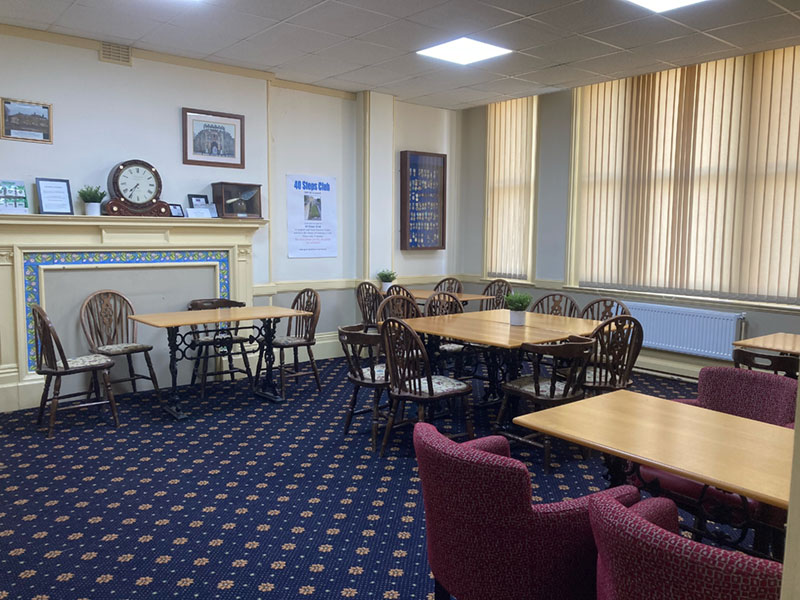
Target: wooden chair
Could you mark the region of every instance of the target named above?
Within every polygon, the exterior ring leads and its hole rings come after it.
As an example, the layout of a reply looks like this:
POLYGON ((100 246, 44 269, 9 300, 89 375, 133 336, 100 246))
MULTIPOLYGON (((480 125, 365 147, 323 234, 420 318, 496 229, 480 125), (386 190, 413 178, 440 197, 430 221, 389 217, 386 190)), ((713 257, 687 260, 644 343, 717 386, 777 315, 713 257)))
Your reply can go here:
POLYGON ((466 434, 470 439, 474 437, 471 409, 468 399, 472 391, 471 386, 465 382, 445 376, 432 374, 427 352, 423 343, 418 334, 402 320, 390 317, 381 324, 381 336, 385 353, 389 384, 388 389, 391 406, 389 417, 380 453, 383 456, 393 427, 405 424, 412 421, 397 422, 398 411, 408 402, 414 402, 417 406, 418 421, 425 421, 429 407, 433 411, 434 406, 442 401, 452 402, 457 399, 461 399, 465 415, 466 434))
POLYGON ((585 387, 594 392, 608 392, 629 387, 632 383, 630 376, 641 349, 643 340, 643 329, 638 320, 628 315, 621 315, 607 320, 600 324, 589 337, 596 341, 594 352, 587 369, 585 387))
POLYGON ((631 314, 627 306, 622 302, 612 298, 599 298, 586 305, 581 312, 580 318, 595 320, 600 321, 604 321, 612 317, 631 314))
POLYGON ((106 403, 110 405, 115 427, 119 426, 117 407, 111 387, 109 371, 114 366, 114 361, 106 355, 92 354, 71 358, 67 358, 54 327, 44 310, 37 304, 32 304, 31 309, 34 323, 36 358, 36 373, 46 376, 38 413, 37 425, 41 425, 46 404, 50 402, 50 412, 47 438, 53 438, 57 410, 87 407, 106 403), (91 382, 88 391, 60 395, 62 377, 86 372, 91 373, 91 382), (101 400, 98 372, 102 375, 106 398, 101 400), (67 406, 58 407, 60 402, 73 398, 82 398, 82 402, 78 400, 70 402, 67 406), (49 396, 51 382, 53 386, 53 395, 49 396))
POLYGON ((735 368, 744 368, 750 370, 759 370, 770 371, 775 374, 781 374, 796 379, 798 375, 798 357, 794 355, 784 355, 764 353, 742 348, 734 348, 732 355, 735 368))
MULTIPOLYGON (((193 343, 198 349, 194 364, 190 385, 194 385, 201 366, 201 398, 205 399, 205 391, 208 375, 230 375, 230 381, 234 381, 234 373, 243 372, 247 377, 249 383, 252 388, 253 380, 245 345, 249 340, 249 336, 239 335, 239 323, 220 322, 195 326, 191 326, 193 343), (227 358, 228 368, 209 372, 208 367, 209 359, 227 358), (234 355, 240 355, 245 366, 244 370, 234 367, 234 355), (238 346, 238 352, 234 352, 233 347, 238 346)), ((246 303, 227 299, 213 298, 215 299, 199 299, 191 300, 188 304, 188 310, 205 310, 238 307, 244 307, 246 303)))
MULTIPOLYGON (((509 409, 510 398, 520 398, 535 411, 558 406, 584 398, 585 394, 584 385, 587 366, 592 354, 595 343, 592 339, 576 336, 571 336, 564 341, 544 344, 522 344, 521 349, 531 360, 532 374, 504 383, 502 387, 504 394, 497 422, 501 424, 509 409), (543 373, 542 364, 547 364, 547 372, 543 373), (553 368, 558 371, 560 377, 555 377, 553 368), (543 357, 551 359, 544 362, 543 357)), ((536 432, 523 436, 506 434, 513 439, 542 448, 544 452, 543 464, 545 473, 550 473, 551 441, 548 436, 536 432)))
MULTIPOLYGON (((429 317, 463 313, 463 307, 454 294, 447 292, 438 292, 429 296, 424 306, 424 315, 429 317)), ((436 367, 440 372, 444 372, 444 368, 449 357, 453 357, 455 362, 454 373, 457 378, 463 373, 463 356, 465 349, 465 345, 450 339, 442 339, 439 344, 434 360, 440 366, 436 367)))
POLYGON ((448 277, 442 279, 435 285, 434 290, 447 292, 455 294, 459 294, 463 293, 463 285, 461 281, 456 278, 452 277, 448 277))
POLYGON ((318 371, 311 347, 315 344, 315 333, 320 313, 320 301, 319 294, 311 288, 305 288, 298 293, 292 303, 291 308, 311 313, 309 316, 289 317, 287 324, 287 334, 283 336, 275 336, 273 347, 279 348, 279 352, 281 395, 285 397, 285 380, 289 378, 295 378, 313 373, 318 391, 322 391, 318 371), (311 370, 300 370, 298 352, 300 347, 305 347, 309 358, 311 370), (290 347, 293 351, 293 367, 286 367, 284 350, 290 347))
POLYGON ((415 300, 403 295, 389 295, 380 303, 377 313, 377 318, 378 322, 382 322, 391 317, 402 319, 421 317, 422 314, 415 300))
POLYGON ((579 308, 576 302, 568 295, 557 293, 552 293, 544 296, 534 303, 527 311, 535 313, 569 317, 577 317, 579 312, 579 308))
POLYGON ((138 379, 151 381, 159 402, 161 401, 160 391, 149 352, 153 349, 151 345, 140 344, 136 342, 137 335, 136 322, 128 318, 135 314, 130 300, 119 292, 112 290, 100 290, 90 295, 83 303, 80 310, 80 320, 82 329, 88 341, 92 353, 111 357, 125 356, 130 377, 112 380, 111 384, 130 382, 134 393, 138 392, 135 384, 138 379), (150 376, 135 373, 132 356, 139 353, 143 353, 150 376))
POLYGON ((403 296, 415 301, 413 294, 405 287, 398 284, 396 284, 389 287, 385 295, 386 297, 398 295, 403 296))
POLYGON ((353 395, 350 402, 344 426, 344 434, 347 435, 353 416, 371 411, 372 415, 372 432, 371 441, 373 452, 377 447, 378 426, 381 419, 381 411, 380 400, 383 392, 388 386, 385 375, 385 364, 380 362, 381 352, 381 337, 379 333, 367 330, 363 324, 338 327, 338 335, 348 367, 348 379, 354 386, 353 395), (362 387, 374 390, 371 408, 355 410, 358 394, 362 387))
POLYGON ((513 291, 512 287, 509 282, 503 279, 495 279, 486 285, 482 293, 485 296, 491 296, 494 298, 481 300, 480 306, 480 310, 505 309, 505 297, 513 291))
POLYGON ((384 297, 379 288, 370 282, 366 281, 359 284, 356 290, 356 297, 358 306, 362 316, 362 325, 374 328, 377 324, 377 310, 384 297))

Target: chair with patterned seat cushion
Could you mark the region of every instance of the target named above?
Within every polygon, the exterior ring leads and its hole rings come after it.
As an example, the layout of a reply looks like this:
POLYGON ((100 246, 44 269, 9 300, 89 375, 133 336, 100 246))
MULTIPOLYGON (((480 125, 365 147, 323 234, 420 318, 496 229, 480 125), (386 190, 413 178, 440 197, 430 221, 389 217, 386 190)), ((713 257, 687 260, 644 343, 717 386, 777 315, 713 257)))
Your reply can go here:
POLYGON ((318 391, 321 391, 321 387, 318 370, 311 347, 316 343, 315 333, 320 313, 320 301, 319 294, 311 288, 306 288, 297 293, 290 308, 311 313, 307 316, 291 317, 287 319, 287 334, 283 336, 278 336, 274 338, 273 346, 279 349, 279 368, 281 391, 281 396, 285 397, 285 380, 291 378, 296 378, 313 373, 318 391), (310 364, 312 370, 300 370, 298 352, 301 347, 306 348, 310 364), (287 367, 285 363, 285 356, 284 351, 290 347, 293 351, 293 367, 287 367))
MULTIPOLYGON (((430 317, 463 313, 463 306, 456 296, 448 292, 436 292, 427 298, 423 311, 425 316, 430 317)), ((450 339, 442 339, 436 350, 434 360, 437 365, 437 370, 443 372, 449 358, 454 358, 454 373, 456 377, 461 376, 463 368, 465 345, 450 339)))
POLYGON ((415 300, 407 296, 406 295, 388 295, 381 303, 377 311, 377 322, 380 323, 391 317, 401 319, 405 319, 421 317, 422 314, 415 300))
POLYGON ((369 327, 377 327, 377 310, 384 298, 380 290, 372 282, 365 281, 360 283, 356 289, 356 297, 358 306, 362 316, 362 325, 369 327))
MULTIPOLYGON (((598 553, 597 600, 733 600, 779 600, 783 568, 779 562, 761 559, 692 541, 677 533, 677 512, 673 505, 669 514, 664 515, 664 504, 656 504, 654 512, 662 514, 656 518, 639 508, 641 504, 653 507, 652 501, 645 501, 628 509, 615 499, 597 495, 589 501, 589 516, 598 553), (666 529, 662 526, 663 521, 671 521, 671 526, 666 529)), ((654 499, 661 503, 665 499, 654 499)))
POLYGON ((494 279, 485 286, 482 295, 492 297, 489 299, 480 300, 480 310, 506 309, 505 297, 513 292, 513 289, 509 282, 503 279, 494 279))
MULTIPOLYGON (((504 423, 505 416, 511 412, 510 404, 517 404, 518 399, 523 400, 528 408, 522 408, 523 412, 536 411, 563 405, 584 398, 585 392, 583 387, 587 365, 592 355, 594 344, 594 340, 577 336, 571 336, 565 340, 553 343, 537 344, 523 344, 520 349, 531 361, 531 375, 526 375, 503 384, 502 389, 504 393, 498 417, 498 424, 504 423), (559 374, 559 378, 552 376, 554 367, 559 374)), ((511 439, 542 448, 544 452, 543 465, 545 474, 550 472, 551 452, 551 441, 549 437, 537 432, 520 435, 504 432, 511 439)))
MULTIPOLYGON (((639 501, 639 492, 633 486, 620 486, 585 497, 547 504, 532 503, 530 472, 523 463, 510 457, 509 442, 500 436, 489 436, 458 444, 448 439, 428 423, 418 423, 413 432, 425 513, 425 532, 429 562, 435 581, 435 599, 449 600, 451 592, 458 600, 579 600, 594 598, 597 555, 589 521, 588 504, 592 497, 612 497, 627 505, 639 501)), ((416 596, 426 597, 423 591, 416 596)))
POLYGON ((80 321, 83 332, 89 343, 91 352, 111 357, 125 356, 130 377, 112 380, 111 384, 130 382, 134 393, 137 391, 136 380, 150 380, 157 397, 161 401, 160 391, 150 356, 151 345, 137 343, 137 335, 136 322, 128 318, 135 314, 131 301, 122 294, 113 290, 100 290, 90 295, 83 303, 80 310, 80 321), (144 357, 149 375, 136 374, 133 363, 133 355, 142 353, 144 357))
POLYGON ((461 281, 454 277, 447 277, 442 279, 435 285, 434 290, 440 292, 448 292, 454 294, 459 294, 463 293, 463 285, 461 281))
POLYGON ((465 423, 466 436, 473 438, 472 409, 468 399, 473 390, 469 384, 446 376, 432 374, 428 355, 424 345, 418 334, 402 320, 395 318, 388 318, 381 324, 381 336, 386 359, 388 378, 388 391, 391 404, 388 422, 381 449, 382 457, 388 443, 392 428, 412 422, 404 420, 398 423, 397 415, 407 402, 416 404, 418 421, 425 421, 427 416, 433 417, 433 408, 441 402, 452 404, 456 400, 461 400, 465 423))
POLYGON ((600 321, 604 321, 610 318, 621 315, 629 315, 631 314, 627 306, 623 303, 613 298, 599 298, 587 304, 580 313, 580 318, 600 321))
POLYGON ((587 368, 584 388, 595 393, 608 392, 629 387, 632 383, 631 374, 643 344, 643 329, 638 320, 628 315, 620 315, 604 321, 588 336, 596 341, 593 355, 587 368))
MULTIPOLYGON (((191 386, 195 383, 198 373, 201 377, 201 398, 205 398, 205 392, 208 375, 219 376, 229 375, 232 382, 236 373, 244 373, 252 388, 253 380, 245 345, 249 340, 249 336, 239 335, 239 323, 233 323, 221 322, 204 324, 199 326, 191 326, 193 344, 197 349, 191 380, 191 386), (209 370, 209 360, 227 359, 227 368, 209 370), (240 369, 233 364, 235 355, 240 355, 245 369, 240 369), (233 350, 238 346, 238 351, 233 350)), ((246 306, 244 302, 221 298, 193 299, 187 305, 189 311, 200 310, 209 310, 240 307, 246 306)))
POLYGON ((349 404, 344 426, 344 434, 347 435, 353 416, 372 411, 372 450, 376 451, 377 443, 378 427, 382 416, 380 402, 383 391, 387 389, 388 385, 385 375, 385 364, 380 362, 382 341, 380 334, 373 329, 369 330, 364 324, 360 325, 343 326, 338 328, 338 335, 348 368, 348 379, 354 386, 353 395, 349 404), (373 390, 372 407, 355 410, 358 394, 362 387, 373 390))
POLYGON ((44 310, 37 304, 32 304, 31 309, 35 333, 36 373, 44 376, 45 380, 38 413, 37 424, 41 424, 47 403, 50 403, 48 438, 53 438, 57 410, 79 408, 104 404, 110 405, 115 427, 119 426, 118 412, 110 381, 109 371, 115 365, 112 358, 99 354, 92 354, 76 357, 67 357, 54 327, 44 310), (91 378, 87 391, 61 395, 61 377, 90 372, 91 378), (103 377, 105 400, 101 396, 99 374, 103 377), (58 405, 65 400, 71 400, 67 406, 58 405), (53 384, 53 395, 49 397, 50 385, 53 384))
MULTIPOLYGON (((749 499, 652 467, 640 466, 630 481, 654 494, 672 499, 680 507, 694 516, 693 533, 697 541, 707 533, 707 521, 720 522, 740 530, 739 538, 744 539, 751 528, 756 531, 755 544, 757 552, 779 556, 782 552, 782 531, 787 519, 786 511, 749 499)), ((705 367, 698 373, 698 398, 675 400, 682 403, 784 427, 794 427, 798 380, 770 373, 725 367, 705 367)))
POLYGON ((557 293, 552 293, 544 296, 534 303, 528 310, 529 312, 543 314, 558 316, 577 317, 579 311, 577 303, 568 295, 557 293))

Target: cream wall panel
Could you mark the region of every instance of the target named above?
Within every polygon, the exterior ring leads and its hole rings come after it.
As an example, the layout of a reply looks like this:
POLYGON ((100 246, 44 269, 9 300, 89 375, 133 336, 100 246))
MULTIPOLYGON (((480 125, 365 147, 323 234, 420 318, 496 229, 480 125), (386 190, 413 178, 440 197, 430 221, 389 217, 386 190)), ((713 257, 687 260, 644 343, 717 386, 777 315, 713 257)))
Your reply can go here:
POLYGON ((399 217, 395 216, 393 197, 394 191, 400 185, 395 182, 395 170, 396 166, 394 152, 394 134, 395 103, 393 97, 385 94, 369 92, 368 130, 367 135, 369 168, 367 181, 369 202, 368 212, 369 242, 367 268, 365 273, 361 273, 362 277, 375 279, 377 271, 395 268, 393 253, 393 230, 395 223, 399 223, 399 217))
POLYGON ((483 258, 485 227, 486 167, 487 107, 477 107, 462 112, 462 129, 461 160, 459 168, 459 213, 458 230, 454 233, 459 245, 458 259, 456 272, 479 275, 483 273, 483 258))

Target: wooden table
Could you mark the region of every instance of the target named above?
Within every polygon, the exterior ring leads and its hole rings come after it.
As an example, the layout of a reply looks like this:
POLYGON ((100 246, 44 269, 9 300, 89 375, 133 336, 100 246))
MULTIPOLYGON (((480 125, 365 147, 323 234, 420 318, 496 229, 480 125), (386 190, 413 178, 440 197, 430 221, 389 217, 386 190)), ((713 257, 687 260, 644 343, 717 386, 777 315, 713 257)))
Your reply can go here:
POLYGON ((746 339, 733 342, 733 346, 772 351, 779 353, 795 355, 800 355, 800 334, 782 333, 775 333, 746 339))
MULTIPOLYGON (((466 303, 470 301, 475 301, 495 298, 492 296, 488 296, 479 294, 461 293, 452 293, 461 303, 466 303)), ((431 296, 437 292, 437 290, 419 289, 409 289, 408 291, 414 296, 415 300, 422 302, 426 301, 431 296)))
MULTIPOLYGON (((570 335, 589 335, 602 321, 578 318, 525 312, 526 323, 523 327, 533 328, 566 333, 570 335)), ((488 322, 510 324, 510 311, 505 309, 489 310, 463 313, 466 316, 488 322)))
POLYGON ((163 409, 176 419, 186 418, 186 414, 181 410, 177 388, 177 361, 188 357, 188 351, 194 347, 192 332, 179 333, 180 327, 247 321, 259 321, 261 326, 253 325, 254 334, 250 340, 258 343, 259 353, 253 388, 253 392, 258 396, 275 403, 283 402, 272 377, 274 361, 273 344, 277 322, 280 318, 309 315, 310 313, 293 309, 273 306, 253 306, 203 310, 143 314, 131 315, 130 319, 149 326, 166 329, 170 356, 171 392, 170 402, 163 409), (259 389, 258 382, 261 373, 262 358, 265 362, 265 372, 259 389))
POLYGON ((637 464, 653 467, 781 508, 788 508, 794 434, 793 430, 698 407, 622 390, 582 400, 566 405, 516 417, 514 424, 588 447, 637 464))

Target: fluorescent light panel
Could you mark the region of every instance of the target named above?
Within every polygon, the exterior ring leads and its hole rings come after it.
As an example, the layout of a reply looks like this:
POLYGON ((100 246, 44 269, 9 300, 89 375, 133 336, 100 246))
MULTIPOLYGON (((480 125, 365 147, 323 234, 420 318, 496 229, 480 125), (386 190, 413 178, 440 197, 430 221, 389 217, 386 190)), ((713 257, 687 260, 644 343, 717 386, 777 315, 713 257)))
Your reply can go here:
POLYGON ((628 0, 628 1, 658 13, 667 11, 707 1, 709 0, 628 0))
POLYGON ((469 64, 510 53, 510 50, 464 37, 452 41, 418 51, 418 54, 463 65, 469 64))

